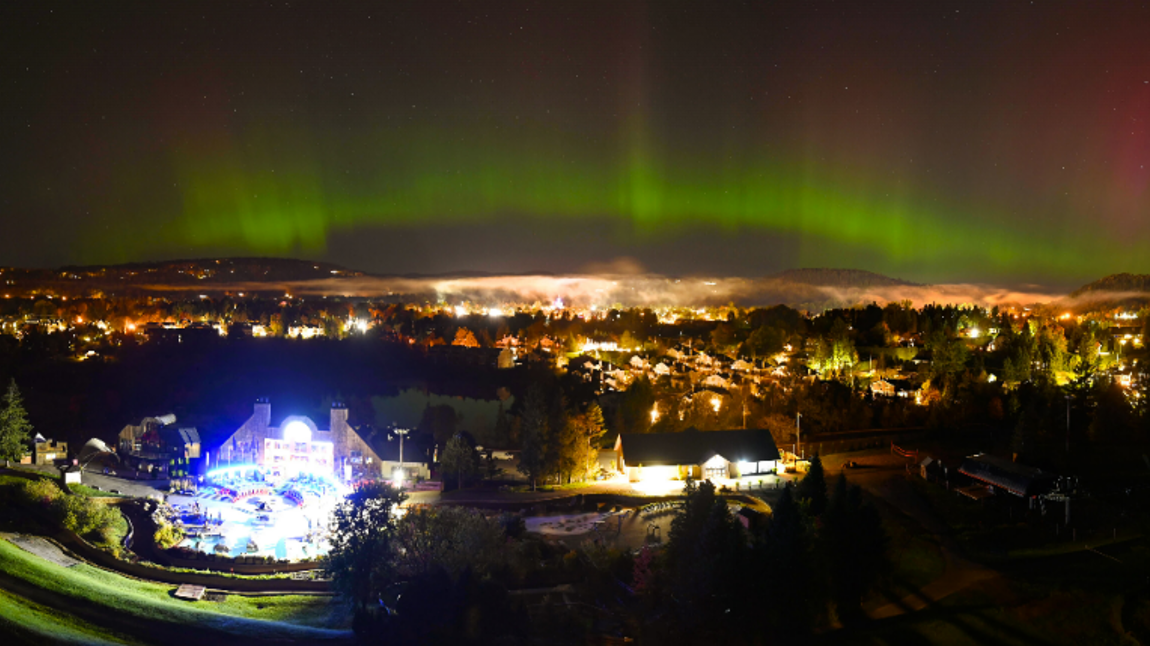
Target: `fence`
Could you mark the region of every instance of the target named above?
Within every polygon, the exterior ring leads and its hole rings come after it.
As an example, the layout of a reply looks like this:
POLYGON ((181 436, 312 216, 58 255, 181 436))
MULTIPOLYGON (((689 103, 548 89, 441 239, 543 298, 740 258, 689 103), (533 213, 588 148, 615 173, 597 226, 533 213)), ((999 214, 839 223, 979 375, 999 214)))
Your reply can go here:
POLYGON ((916 461, 918 460, 919 454, 918 450, 910 450, 904 449, 898 446, 892 441, 891 444, 891 454, 898 455, 904 458, 910 458, 916 461))

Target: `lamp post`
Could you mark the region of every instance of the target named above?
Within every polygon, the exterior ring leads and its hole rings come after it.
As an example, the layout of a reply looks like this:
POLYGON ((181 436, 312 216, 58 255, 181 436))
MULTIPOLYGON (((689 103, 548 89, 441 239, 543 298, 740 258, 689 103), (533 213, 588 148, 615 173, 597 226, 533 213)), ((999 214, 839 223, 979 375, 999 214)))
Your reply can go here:
POLYGON ((406 476, 404 469, 403 450, 404 438, 410 431, 407 429, 395 429, 394 433, 399 436, 400 441, 399 452, 399 468, 400 476, 399 481, 401 486, 406 476))

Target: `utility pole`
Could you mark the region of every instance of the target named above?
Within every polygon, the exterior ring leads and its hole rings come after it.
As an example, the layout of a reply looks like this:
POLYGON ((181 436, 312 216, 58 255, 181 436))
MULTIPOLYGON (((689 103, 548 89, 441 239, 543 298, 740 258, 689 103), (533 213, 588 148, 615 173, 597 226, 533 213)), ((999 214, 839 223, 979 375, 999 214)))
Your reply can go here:
POLYGON ((796 461, 796 463, 799 457, 798 452, 801 448, 801 412, 796 414, 796 461))
POLYGON ((1070 394, 1065 396, 1066 402, 1066 452, 1068 456, 1070 452, 1070 404, 1071 398, 1070 394))

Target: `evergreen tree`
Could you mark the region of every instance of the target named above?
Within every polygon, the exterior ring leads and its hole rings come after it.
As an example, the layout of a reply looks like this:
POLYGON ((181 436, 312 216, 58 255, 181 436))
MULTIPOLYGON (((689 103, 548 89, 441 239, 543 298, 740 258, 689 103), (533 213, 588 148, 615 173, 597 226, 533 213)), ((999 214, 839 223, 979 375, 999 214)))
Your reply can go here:
POLYGON ((823 561, 828 565, 830 590, 840 619, 844 622, 857 621, 862 615, 860 604, 862 597, 877 581, 886 563, 885 555, 887 539, 877 512, 871 505, 862 503, 861 488, 849 485, 841 472, 835 484, 835 490, 823 518, 823 527, 820 537, 819 546, 823 561))
POLYGON ((672 609, 680 636, 690 643, 711 642, 716 635, 736 633, 750 618, 752 580, 745 575, 749 557, 746 535, 742 527, 730 512, 726 500, 717 494, 714 485, 707 480, 698 485, 692 480, 687 480, 681 512, 673 519, 665 552, 667 581, 667 603, 672 609))
POLYGON ((822 514, 827 505, 827 489, 824 469, 819 456, 815 455, 811 460, 809 471, 799 484, 796 491, 795 497, 800 500, 809 500, 810 512, 814 517, 822 514))
POLYGON ((28 419, 21 395, 14 379, 10 383, 0 408, 0 457, 8 467, 11 460, 19 460, 25 452, 29 443, 33 427, 28 419))
POLYGON ((529 388, 525 398, 520 431, 522 443, 518 469, 531 480, 533 491, 536 487, 538 479, 545 475, 551 437, 547 403, 541 387, 534 385, 529 388))
POLYGON ((457 433, 447 443, 440 461, 444 474, 455 475, 457 482, 457 488, 463 488, 465 480, 469 479, 479 470, 479 457, 475 448, 465 439, 457 433))
POLYGON ((644 375, 638 379, 623 393, 617 412, 617 427, 615 431, 619 433, 643 433, 649 431, 652 423, 650 412, 656 401, 653 386, 644 375))
POLYGON ((513 445, 512 430, 512 426, 509 418, 505 410, 502 402, 500 402, 496 419, 491 435, 492 445, 484 448, 507 448, 513 445))
POLYGON ((1122 387, 1114 380, 1100 381, 1095 390, 1095 398, 1096 404, 1088 431, 1092 440, 1098 441, 1125 442, 1131 440, 1135 435, 1134 430, 1136 423, 1134 412, 1122 387))
POLYGON ((810 547, 810 531, 801 511, 792 494, 792 487, 787 485, 773 508, 771 518, 760 546, 764 558, 761 563, 763 589, 759 594, 767 602, 762 606, 766 614, 768 631, 783 638, 784 642, 796 642, 809 633, 814 621, 814 608, 818 603, 816 592, 817 588, 810 547), (785 581, 786 585, 777 585, 781 581, 785 581))

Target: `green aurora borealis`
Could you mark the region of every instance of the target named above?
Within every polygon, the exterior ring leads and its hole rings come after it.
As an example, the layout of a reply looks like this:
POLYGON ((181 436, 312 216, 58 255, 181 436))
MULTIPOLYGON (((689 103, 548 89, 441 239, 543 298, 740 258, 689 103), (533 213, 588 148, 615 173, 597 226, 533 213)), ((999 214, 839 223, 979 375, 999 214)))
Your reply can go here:
POLYGON ((981 9, 922 11, 913 2, 824 16, 827 7, 704 10, 690 3, 631 3, 566 7, 527 2, 444 17, 429 9, 324 12, 315 8, 265 10, 243 2, 213 20, 197 11, 155 8, 120 25, 113 12, 46 16, 38 5, 9 7, 6 34, 16 37, 4 74, 20 92, 0 100, 7 132, 0 142, 21 158, 2 181, 20 242, 0 243, 1 265, 123 261, 222 254, 305 255, 377 272, 487 269, 468 255, 469 231, 498 230, 509 259, 499 269, 567 271, 625 254, 661 272, 762 274, 792 266, 858 267, 920 281, 963 279, 1073 281, 1118 271, 1150 271, 1150 181, 1149 86, 1142 80, 1149 59, 1137 36, 1150 19, 1145 12, 1090 13, 1059 5, 1031 17, 1021 3, 981 9), (517 266, 514 257, 542 241, 552 266, 517 266), (563 247, 563 237, 587 223, 603 244, 563 247), (1112 30, 1082 35, 1070 45, 1052 34, 1091 21, 1112 30), (451 250, 423 265, 409 241, 451 250), (42 41, 46 30, 70 44, 55 51, 42 41), (689 260, 676 257, 692 245, 700 247, 689 260))
MULTIPOLYGON (((447 146, 429 152, 404 151, 397 170, 357 181, 324 174, 317 166, 303 163, 270 164, 276 172, 248 170, 241 161, 216 158, 177 164, 182 212, 175 226, 160 232, 163 244, 239 248, 272 255, 324 251, 329 231, 376 225, 416 227, 426 223, 496 222, 503 213, 526 214, 540 218, 579 218, 589 215, 610 215, 640 243, 654 244, 695 224, 716 227, 735 235, 746 229, 798 233, 805 244, 800 257, 806 267, 837 262, 819 250, 824 241, 842 249, 861 247, 879 252, 895 266, 973 262, 1003 273, 1033 269, 1053 273, 1089 272, 1098 257, 1129 266, 1140 266, 1141 252, 1083 227, 1076 232, 1033 230, 991 210, 969 213, 970 205, 948 204, 909 188, 893 192, 851 175, 851 171, 802 173, 803 163, 761 161, 730 170, 688 160, 677 166, 657 163, 659 157, 642 148, 609 158, 564 159, 500 147, 447 146)), ((435 137, 430 134, 418 138, 422 146, 435 137)))

